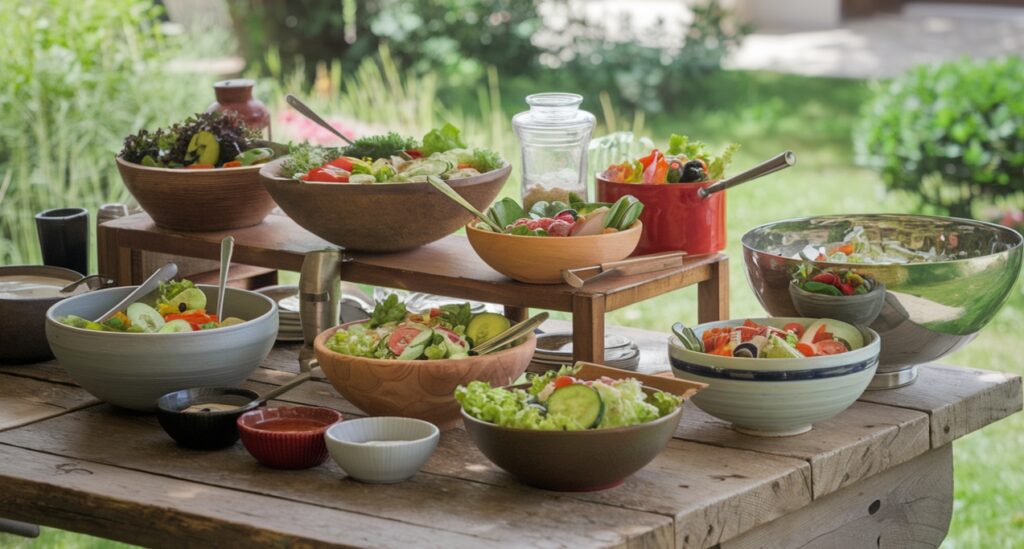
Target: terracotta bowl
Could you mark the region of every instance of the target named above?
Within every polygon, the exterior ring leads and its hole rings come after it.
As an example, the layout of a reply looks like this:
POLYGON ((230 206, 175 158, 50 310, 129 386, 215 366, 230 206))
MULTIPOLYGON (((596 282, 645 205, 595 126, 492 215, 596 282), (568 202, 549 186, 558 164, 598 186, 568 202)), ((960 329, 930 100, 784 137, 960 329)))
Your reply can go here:
POLYGON ((116 160, 124 184, 141 206, 160 227, 187 232, 202 232, 243 228, 259 224, 275 206, 274 201, 259 182, 259 166, 211 169, 173 169, 148 167, 125 161, 119 156, 116 160))
MULTIPOLYGON (((299 225, 327 241, 353 251, 374 252, 391 252, 412 249, 440 239, 455 231, 470 220, 471 215, 427 183, 400 183, 367 185, 327 183, 305 183, 279 177, 283 157, 265 165, 259 172, 263 184, 280 207, 299 225)), ((473 177, 451 181, 449 185, 478 209, 486 209, 501 190, 511 171, 511 165, 473 177)))
POLYGON ((244 446, 255 459, 265 466, 280 469, 304 469, 316 466, 324 462, 328 455, 324 434, 330 427, 343 419, 341 412, 325 407, 293 406, 282 406, 273 408, 264 408, 248 411, 237 418, 236 425, 244 446))
POLYGON ((483 261, 496 271, 520 282, 542 284, 563 283, 561 270, 585 267, 623 259, 629 256, 637 246, 643 230, 643 223, 639 221, 627 230, 602 235, 567 237, 543 237, 510 235, 480 230, 470 225, 466 227, 469 242, 483 261))
POLYGON ((321 368, 334 388, 349 401, 371 416, 393 416, 408 417, 429 421, 445 431, 461 424, 460 407, 454 397, 456 387, 477 380, 485 381, 497 386, 510 384, 525 372, 535 349, 536 335, 530 334, 524 342, 509 349, 490 354, 459 359, 427 360, 384 360, 343 355, 327 349, 325 342, 337 330, 357 323, 348 323, 321 333, 314 342, 315 352, 321 368))

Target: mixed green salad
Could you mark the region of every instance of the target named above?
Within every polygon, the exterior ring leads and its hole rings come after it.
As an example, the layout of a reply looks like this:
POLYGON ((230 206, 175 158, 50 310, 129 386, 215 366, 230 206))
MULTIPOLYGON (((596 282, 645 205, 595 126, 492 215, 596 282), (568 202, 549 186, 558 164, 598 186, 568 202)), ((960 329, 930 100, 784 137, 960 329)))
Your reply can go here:
POLYGON ((204 169, 252 166, 267 162, 275 157, 276 151, 267 143, 259 141, 259 133, 247 129, 241 118, 215 112, 196 114, 182 122, 154 132, 143 130, 126 138, 120 155, 126 161, 150 167, 204 169))
POLYGON ((384 300, 377 303, 370 319, 366 322, 336 331, 325 343, 328 349, 346 355, 379 359, 420 360, 456 359, 468 357, 474 347, 492 338, 510 327, 509 319, 499 314, 486 312, 473 314, 469 303, 450 304, 418 313, 410 312, 397 295, 391 294, 384 300))
POLYGON ((586 202, 575 193, 568 193, 568 202, 558 201, 537 201, 527 212, 514 198, 505 198, 493 204, 485 213, 486 220, 482 220, 473 225, 476 229, 493 232, 498 227, 503 227, 503 233, 521 236, 553 236, 558 237, 585 236, 612 233, 628 229, 634 225, 645 206, 633 195, 622 196, 614 203, 586 202))
POLYGON ((902 242, 894 239, 873 240, 863 226, 856 226, 845 233, 841 240, 820 245, 809 245, 800 251, 797 258, 813 261, 841 263, 874 264, 897 264, 946 261, 963 257, 964 254, 952 255, 932 248, 928 250, 915 250, 908 247, 902 242))
POLYGON ((244 323, 242 319, 235 317, 228 317, 220 321, 215 314, 206 313, 207 300, 205 294, 190 281, 183 280, 161 283, 155 300, 150 305, 142 301, 130 304, 125 311, 119 311, 110 319, 102 324, 73 315, 64 316, 59 319, 61 323, 88 330, 140 333, 160 333, 187 332, 213 329, 244 323))
POLYGON ((449 180, 471 177, 497 169, 506 164, 497 152, 482 148, 467 148, 458 129, 449 123, 441 128, 430 130, 420 142, 393 132, 383 135, 365 137, 355 140, 352 145, 341 148, 331 148, 302 144, 292 146, 287 160, 282 163, 281 177, 307 182, 368 184, 379 183, 427 182, 427 176, 437 176, 449 180))
POLYGON ((527 374, 529 386, 525 389, 492 387, 487 382, 475 381, 456 389, 455 398, 468 414, 478 419, 504 427, 538 430, 564 430, 569 431, 623 427, 645 423, 670 414, 682 404, 682 397, 658 390, 649 395, 644 392, 642 383, 635 378, 615 379, 604 377, 594 380, 583 380, 575 377, 580 367, 564 366, 557 371, 553 370, 542 375, 527 374))

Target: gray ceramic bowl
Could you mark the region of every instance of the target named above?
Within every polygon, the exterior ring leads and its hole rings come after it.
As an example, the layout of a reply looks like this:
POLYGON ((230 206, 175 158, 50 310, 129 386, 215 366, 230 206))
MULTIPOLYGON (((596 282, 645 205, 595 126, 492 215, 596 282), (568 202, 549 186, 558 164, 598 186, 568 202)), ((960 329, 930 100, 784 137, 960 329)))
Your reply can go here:
MULTIPOLYGON (((142 411, 155 411, 157 401, 162 395, 183 389, 214 386, 236 386, 250 375, 267 356, 274 343, 278 327, 277 307, 273 300, 255 292, 228 288, 224 303, 225 316, 236 316, 248 321, 241 324, 209 331, 155 334, 100 332, 71 327, 58 322, 59 317, 75 315, 85 318, 96 318, 132 291, 135 287, 118 287, 84 294, 63 300, 49 309, 46 316, 46 332, 49 343, 58 360, 79 385, 98 398, 116 406, 142 411)), ((199 285, 211 303, 215 303, 217 291, 215 286, 199 285)))
POLYGON ((333 460, 351 477, 362 482, 384 484, 401 482, 414 476, 432 455, 438 443, 440 432, 436 426, 427 421, 401 417, 370 417, 341 422, 334 425, 324 435, 328 450, 333 460))
MULTIPOLYGON (((49 297, 12 299, 0 298, 0 334, 0 364, 36 362, 51 359, 53 355, 47 342, 44 325, 45 313, 53 305, 67 296, 49 297)), ((72 270, 60 267, 37 265, 17 265, 13 266, 0 266, 0 277, 25 275, 50 277, 65 280, 69 283, 81 278, 80 274, 72 270)))

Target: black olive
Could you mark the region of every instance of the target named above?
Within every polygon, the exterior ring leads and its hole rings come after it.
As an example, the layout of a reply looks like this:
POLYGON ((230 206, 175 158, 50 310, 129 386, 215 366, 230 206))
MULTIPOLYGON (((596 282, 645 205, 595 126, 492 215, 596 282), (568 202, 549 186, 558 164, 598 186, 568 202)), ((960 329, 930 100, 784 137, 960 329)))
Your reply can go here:
POLYGON ((700 181, 706 178, 706 174, 704 170, 704 166, 699 160, 690 160, 683 166, 682 175, 680 182, 695 182, 700 181))
POLYGON ((182 303, 179 303, 178 308, 179 312, 183 313, 187 311, 187 307, 185 303, 184 302, 180 302, 182 303))

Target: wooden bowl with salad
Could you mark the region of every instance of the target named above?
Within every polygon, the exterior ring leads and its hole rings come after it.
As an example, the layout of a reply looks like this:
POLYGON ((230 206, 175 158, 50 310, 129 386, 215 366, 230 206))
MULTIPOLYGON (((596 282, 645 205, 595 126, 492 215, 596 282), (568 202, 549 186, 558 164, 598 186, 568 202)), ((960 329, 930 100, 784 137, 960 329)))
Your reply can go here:
POLYGON ((483 261, 496 271, 520 282, 540 284, 563 283, 562 271, 621 260, 629 256, 638 245, 644 226, 638 219, 645 206, 633 196, 625 196, 613 203, 585 203, 570 194, 570 202, 537 202, 527 213, 514 199, 506 198, 492 206, 485 214, 488 219, 469 224, 466 229, 470 244, 483 261))
POLYGON ((472 313, 468 303, 446 305, 423 313, 412 313, 393 295, 378 304, 370 320, 347 323, 321 333, 314 342, 315 353, 321 368, 333 387, 344 397, 369 415, 410 417, 431 422, 444 431, 461 425, 459 406, 454 397, 455 388, 476 380, 502 385, 511 383, 526 371, 535 350, 536 336, 531 333, 511 347, 481 356, 473 355, 473 347, 510 327, 508 319, 497 313, 472 313))
POLYGON ((353 145, 342 148, 326 148, 305 144, 293 147, 288 157, 270 163, 260 170, 261 180, 278 205, 299 225, 323 239, 352 251, 373 252, 396 252, 415 248, 443 238, 467 223, 472 216, 428 183, 427 176, 440 176, 459 194, 479 209, 486 208, 500 192, 511 171, 511 165, 491 150, 467 147, 456 128, 450 125, 428 132, 420 141, 393 133, 356 139, 353 145))
POLYGON ((238 118, 217 113, 196 114, 179 124, 152 132, 144 130, 125 139, 124 147, 116 159, 121 178, 132 195, 158 226, 179 231, 198 232, 237 229, 259 224, 275 206, 273 199, 259 181, 259 167, 275 157, 280 150, 256 139, 257 135, 248 131, 238 118))

